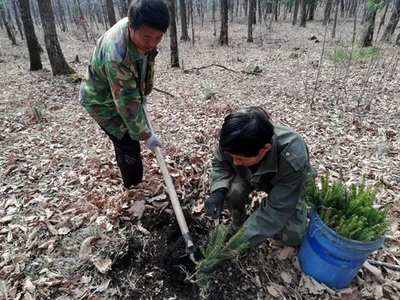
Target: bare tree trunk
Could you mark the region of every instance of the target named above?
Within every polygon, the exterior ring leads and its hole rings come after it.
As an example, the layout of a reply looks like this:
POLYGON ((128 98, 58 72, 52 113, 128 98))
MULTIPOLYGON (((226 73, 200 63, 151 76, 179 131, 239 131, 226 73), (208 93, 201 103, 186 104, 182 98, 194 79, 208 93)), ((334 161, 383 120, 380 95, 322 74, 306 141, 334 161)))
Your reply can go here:
POLYGON ((323 25, 327 25, 329 21, 330 17, 330 16, 332 5, 333 0, 327 0, 324 12, 324 16, 323 25))
POLYGON ((302 7, 301 14, 300 27, 306 27, 307 15, 307 0, 302 0, 302 7))
POLYGON ((191 25, 192 33, 192 42, 193 46, 195 42, 195 35, 194 24, 193 9, 194 11, 193 6, 193 0, 190 0, 190 9, 189 13, 191 25))
POLYGON ((33 71, 42 69, 41 57, 40 56, 41 48, 38 42, 34 27, 29 4, 29 0, 19 0, 19 3, 23 25, 26 37, 27 45, 29 53, 30 61, 30 70, 33 71))
POLYGON ((236 0, 235 13, 235 17, 238 17, 239 7, 240 5, 239 0, 236 0))
POLYGON ((297 21, 299 6, 301 0, 294 0, 295 2, 293 14, 293 18, 292 23, 293 26, 296 25, 297 21))
POLYGON ((381 41, 389 41, 394 33, 395 30, 398 24, 400 16, 400 0, 397 0, 395 4, 395 6, 394 10, 386 27, 382 36, 381 41))
POLYGON ((231 23, 233 21, 234 15, 234 0, 229 0, 228 3, 228 9, 231 23))
POLYGON ((378 33, 379 33, 382 26, 384 25, 387 12, 389 4, 390 3, 389 0, 386 0, 385 3, 385 8, 384 13, 380 20, 379 25, 377 32, 378 33))
MULTIPOLYGON (((273 9, 274 19, 276 23, 278 20, 278 12, 279 0, 274 0, 273 7, 273 9)), ((260 19, 261 21, 261 18, 260 19)))
POLYGON ((178 47, 177 30, 176 25, 175 4, 175 0, 168 0, 168 8, 170 17, 169 18, 170 22, 169 20, 170 44, 171 66, 171 67, 176 68, 180 68, 179 63, 179 52, 178 47))
POLYGON ((339 2, 341 0, 336 0, 335 5, 335 10, 334 21, 332 31, 332 38, 333 40, 336 36, 337 19, 338 18, 339 2))
POLYGON ((16 0, 13 0, 12 5, 13 3, 13 8, 15 17, 18 30, 20 34, 22 41, 24 38, 23 30, 21 25, 20 18, 18 11, 18 9, 17 5, 16 0))
POLYGON ((228 0, 220 0, 220 6, 221 24, 221 28, 219 40, 219 44, 222 45, 228 45, 228 0))
POLYGON ((13 45, 16 45, 16 39, 13 31, 11 27, 10 22, 8 22, 6 16, 5 18, 5 14, 3 6, 1 6, 0 9, 0 14, 7 32, 7 34, 13 45))
POLYGON ((249 0, 249 4, 248 23, 248 35, 247 42, 250 43, 254 42, 253 39, 253 32, 252 28, 254 23, 253 19, 254 17, 254 11, 256 8, 256 0, 249 0))
POLYGON ((46 49, 50 62, 53 74, 54 75, 66 75, 76 73, 68 64, 65 59, 59 43, 56 31, 55 21, 53 11, 51 4, 51 0, 38 0, 39 10, 43 26, 46 49))
MULTIPOLYGON (((103 14, 104 21, 106 28, 107 31, 108 29, 108 18, 106 9, 104 5, 103 0, 100 0, 102 14, 103 14)), ((109 0, 105 0, 107 1, 109 0)))
POLYGON ((0 15, 0 26, 1 30, 4 30, 3 19, 1 13, 0 15))
POLYGON ((57 3, 60 14, 60 20, 61 18, 62 27, 61 29, 64 33, 67 29, 66 23, 64 10, 62 5, 60 1, 61 0, 57 0, 57 3))
POLYGON ((213 36, 216 36, 216 15, 215 17, 216 13, 216 0, 212 0, 212 19, 214 27, 213 36))
POLYGON ((106 0, 107 5, 108 17, 110 25, 111 28, 116 22, 115 12, 113 2, 113 0, 106 0))
POLYGON ((312 0, 310 4, 309 5, 309 10, 308 21, 313 21, 314 19, 314 14, 317 4, 317 0, 312 0))
POLYGON ((179 0, 180 13, 181 25, 181 35, 180 40, 183 41, 190 41, 190 38, 188 34, 187 12, 185 1, 186 0, 179 0))
POLYGON ((372 46, 374 31, 376 15, 376 10, 367 7, 366 11, 365 22, 365 26, 366 28, 364 34, 362 38, 362 47, 368 47, 372 46))

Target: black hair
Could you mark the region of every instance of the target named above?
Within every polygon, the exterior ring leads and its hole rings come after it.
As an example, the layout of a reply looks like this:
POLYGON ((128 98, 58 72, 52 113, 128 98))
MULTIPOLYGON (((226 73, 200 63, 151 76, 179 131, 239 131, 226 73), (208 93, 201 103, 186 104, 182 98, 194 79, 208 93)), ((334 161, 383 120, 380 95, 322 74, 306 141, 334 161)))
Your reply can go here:
POLYGON ((260 107, 253 106, 233 112, 226 116, 220 132, 219 145, 222 151, 237 155, 242 155, 248 157, 255 157, 259 152, 267 143, 271 143, 274 132, 274 127, 269 118, 265 110, 260 107))
POLYGON ((164 34, 167 30, 169 25, 169 15, 168 8, 166 4, 163 0, 142 0, 137 3, 133 0, 129 7, 128 14, 128 18, 129 22, 135 30, 139 29, 142 25, 162 31, 164 34))

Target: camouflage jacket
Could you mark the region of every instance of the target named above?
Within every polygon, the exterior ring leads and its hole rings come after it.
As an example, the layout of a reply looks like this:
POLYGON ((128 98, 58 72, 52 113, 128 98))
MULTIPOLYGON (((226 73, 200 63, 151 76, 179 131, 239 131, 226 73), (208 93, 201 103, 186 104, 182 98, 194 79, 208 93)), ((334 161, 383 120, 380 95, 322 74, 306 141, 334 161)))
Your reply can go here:
POLYGON ((302 137, 297 133, 291 130, 275 124, 275 132, 271 143, 272 147, 260 164, 257 171, 253 174, 247 166, 234 166, 232 157, 222 151, 217 147, 214 152, 212 160, 211 191, 221 188, 225 188, 229 189, 231 181, 237 174, 246 180, 257 190, 268 193, 268 197, 263 200, 259 208, 251 214, 245 223, 246 229, 244 234, 245 240, 250 242, 251 245, 258 244, 262 241, 274 235, 284 227, 290 217, 294 214, 303 190, 303 186, 308 173, 315 173, 309 162, 308 149, 302 137))
POLYGON ((148 54, 147 72, 145 78, 141 78, 143 63, 143 58, 137 51, 135 45, 131 42, 127 25, 128 19, 124 18, 118 22, 103 35, 98 41, 92 57, 90 59, 86 75, 82 83, 80 93, 80 102, 97 122, 110 133, 120 139, 128 130, 132 139, 137 140, 143 140, 148 138, 151 134, 147 125, 142 104, 142 97, 150 93, 153 87, 154 61, 157 51, 152 49, 148 54))

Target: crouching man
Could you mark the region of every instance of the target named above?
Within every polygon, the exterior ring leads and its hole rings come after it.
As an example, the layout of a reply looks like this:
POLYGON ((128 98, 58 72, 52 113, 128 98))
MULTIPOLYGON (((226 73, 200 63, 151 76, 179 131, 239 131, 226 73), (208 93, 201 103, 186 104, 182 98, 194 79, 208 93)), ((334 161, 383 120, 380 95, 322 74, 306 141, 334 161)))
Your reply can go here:
POLYGON ((308 173, 314 173, 309 161, 308 149, 302 137, 294 131, 282 126, 272 124, 266 112, 261 107, 250 107, 230 113, 225 119, 220 132, 219 144, 213 153, 211 181, 211 194, 205 201, 205 210, 208 215, 214 218, 219 218, 225 204, 232 215, 232 232, 238 231, 245 224, 244 242, 248 242, 251 248, 255 248, 267 239, 276 236, 280 238, 285 244, 292 246, 299 246, 306 232, 307 224, 307 208, 304 202, 303 190, 308 173), (264 198, 259 208, 250 215, 247 219, 245 206, 251 202, 248 195, 254 190, 267 192, 268 196, 264 198))

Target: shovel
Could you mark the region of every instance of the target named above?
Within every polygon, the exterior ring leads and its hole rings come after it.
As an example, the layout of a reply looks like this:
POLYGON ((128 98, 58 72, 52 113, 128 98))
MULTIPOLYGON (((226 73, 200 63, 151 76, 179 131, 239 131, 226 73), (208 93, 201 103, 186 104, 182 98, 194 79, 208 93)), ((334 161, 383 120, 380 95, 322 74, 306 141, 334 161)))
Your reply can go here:
MULTIPOLYGON (((186 254, 192 254, 195 252, 196 248, 193 242, 193 240, 189 232, 184 215, 183 214, 182 209, 180 204, 171 178, 168 171, 163 154, 159 146, 155 146, 154 152, 155 152, 158 164, 159 164, 165 183, 167 187, 167 191, 170 197, 174 212, 183 237, 186 245, 186 254)), ((148 117, 147 110, 143 105, 143 109, 148 126, 152 134, 154 134, 152 126, 148 117)))

